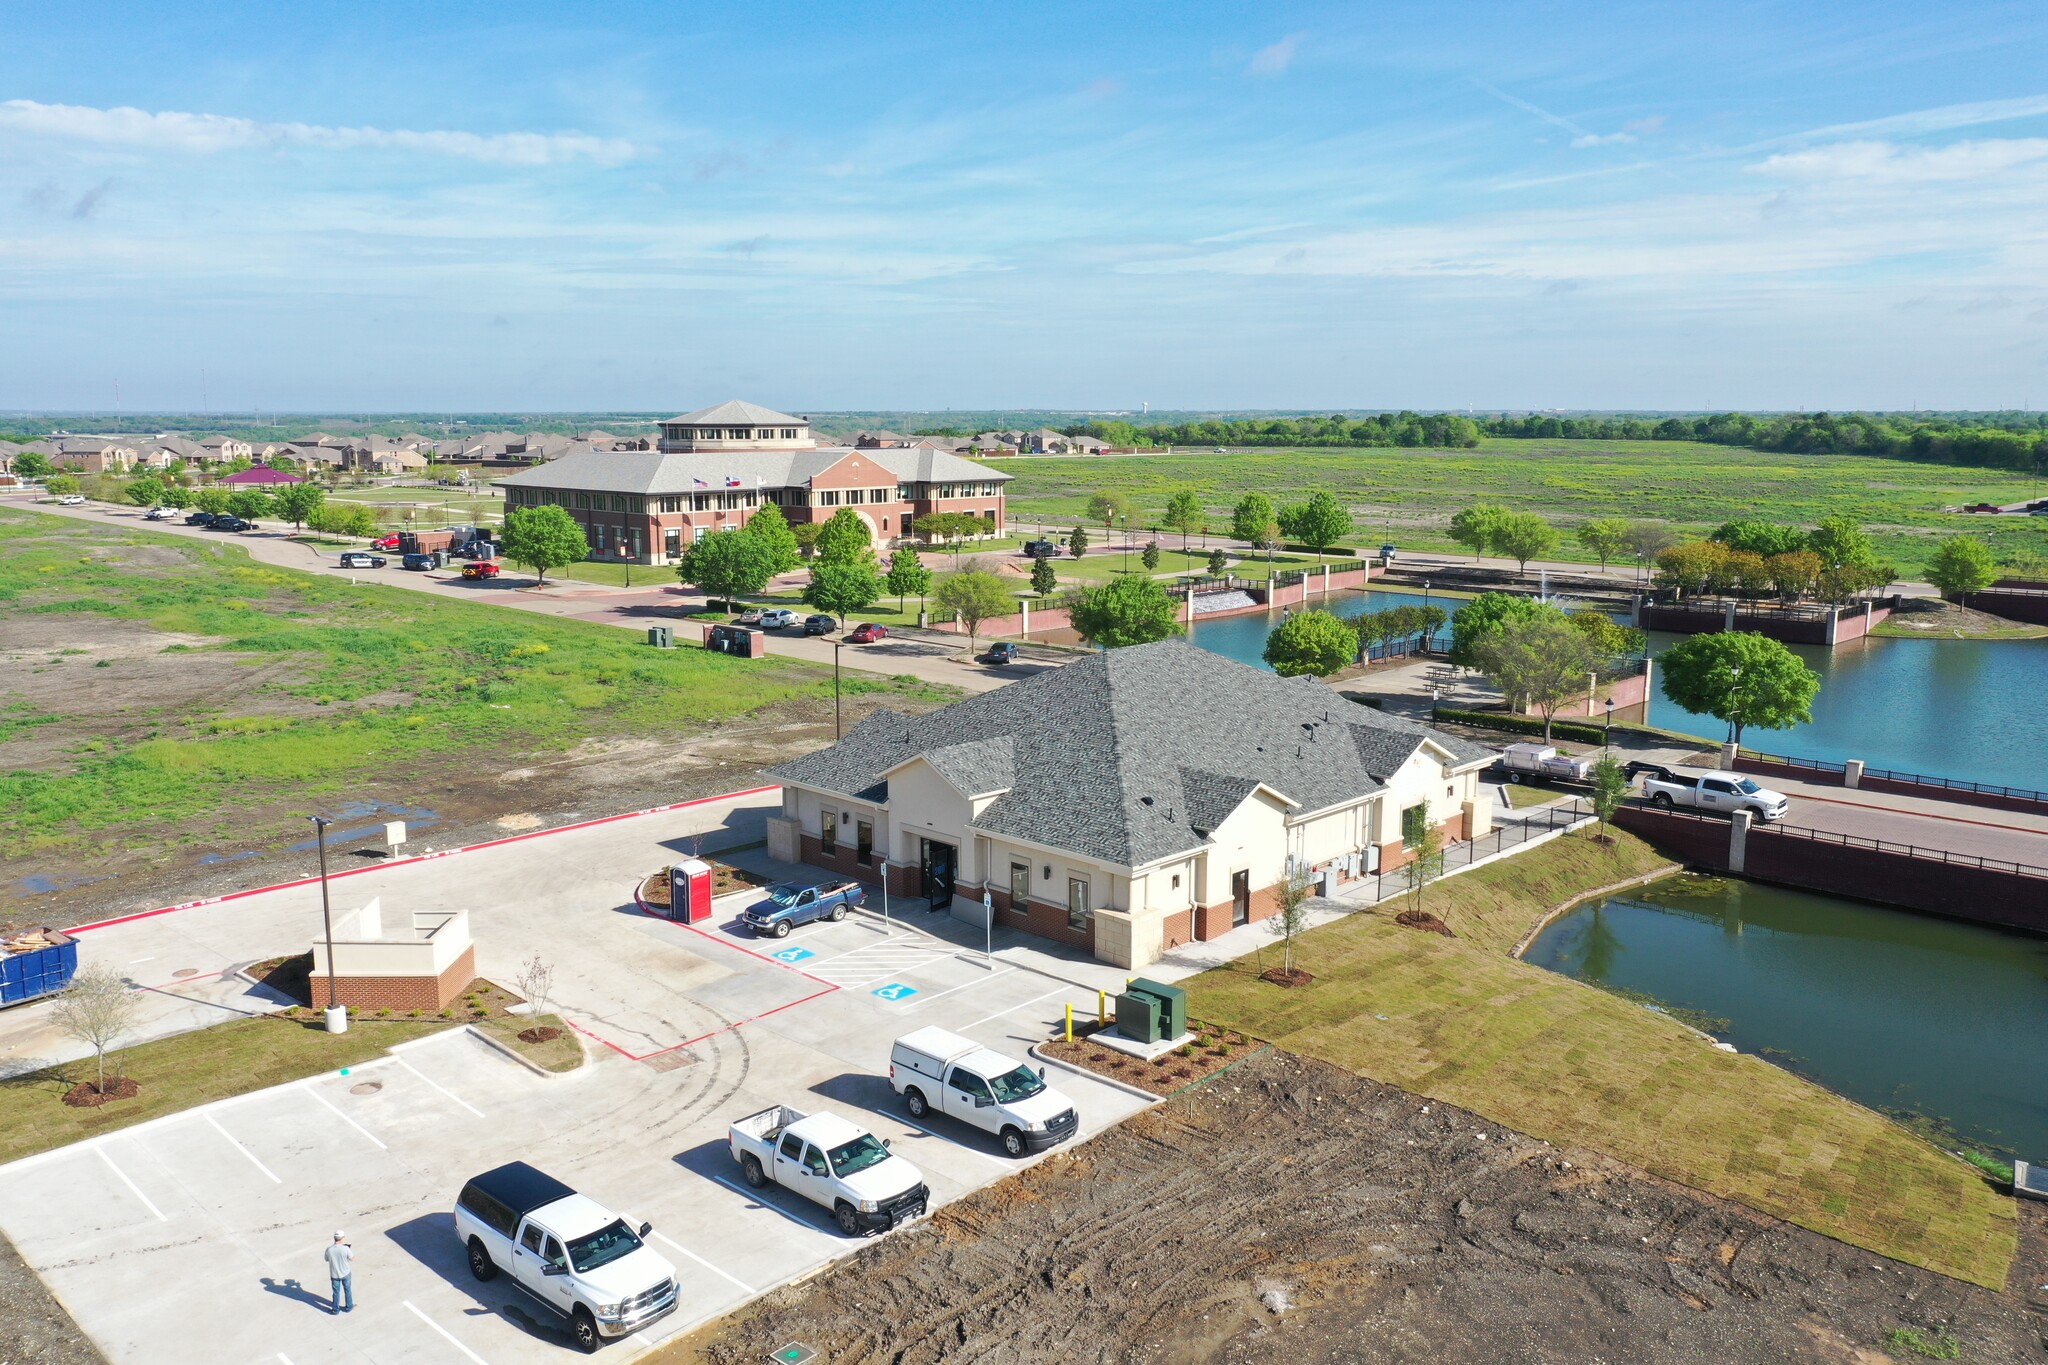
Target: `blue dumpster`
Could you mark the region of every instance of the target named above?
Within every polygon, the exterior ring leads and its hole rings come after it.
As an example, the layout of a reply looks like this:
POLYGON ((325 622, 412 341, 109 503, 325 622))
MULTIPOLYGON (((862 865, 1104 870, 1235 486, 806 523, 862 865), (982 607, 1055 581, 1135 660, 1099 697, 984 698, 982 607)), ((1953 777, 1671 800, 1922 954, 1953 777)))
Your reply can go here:
POLYGON ((75 939, 61 931, 45 928, 8 933, 0 932, 0 1007, 22 1003, 63 990, 69 983, 77 968, 77 948, 75 939))

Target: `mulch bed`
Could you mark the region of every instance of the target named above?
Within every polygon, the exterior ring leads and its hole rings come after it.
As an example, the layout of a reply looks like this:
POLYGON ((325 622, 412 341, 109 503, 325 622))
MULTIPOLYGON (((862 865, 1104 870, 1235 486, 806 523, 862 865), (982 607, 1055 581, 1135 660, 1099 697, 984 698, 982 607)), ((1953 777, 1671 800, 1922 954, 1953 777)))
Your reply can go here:
POLYGON ((563 1035, 561 1030, 548 1026, 539 1026, 520 1031, 517 1035, 520 1041, 532 1044, 539 1044, 551 1041, 563 1035))
POLYGON ((1169 1095, 1210 1076, 1261 1048, 1263 1043, 1237 1031, 1190 1020, 1190 1029, 1196 1036, 1192 1042, 1149 1062, 1094 1042, 1089 1037, 1105 1027, 1097 1024, 1077 1025, 1075 1040, 1069 1044, 1063 1037, 1039 1046, 1045 1055, 1159 1095, 1169 1095))
MULTIPOLYGON (((511 1006, 524 1003, 520 996, 480 976, 467 984, 448 1008, 436 1011, 350 1008, 350 1022, 410 1021, 431 1018, 476 1022, 508 1013, 511 1006)), ((259 962, 249 969, 249 974, 264 985, 299 1003, 277 1012, 277 1017, 297 1021, 312 1027, 324 1026, 323 1010, 309 1000, 312 957, 311 952, 259 962)))
POLYGON ((132 1078, 121 1077, 108 1081, 104 1092, 93 1081, 82 1081, 65 1093, 61 1101, 68 1106, 76 1108, 94 1108, 117 1100, 133 1098, 139 1095, 139 1085, 132 1078))
MULTIPOLYGON (((712 895, 717 897, 771 884, 771 878, 706 858, 702 859, 711 867, 713 876, 712 895)), ((641 887, 641 897, 649 906, 665 909, 670 906, 669 872, 664 868, 647 879, 641 887)))
POLYGON ((1279 966, 1260 973, 1260 979, 1275 984, 1288 987, 1305 986, 1314 980, 1314 975, 1301 968, 1286 969, 1279 966))
POLYGON ((1404 910, 1394 916, 1396 923, 1405 927, 1452 937, 1456 936, 1449 926, 1428 911, 1404 910))

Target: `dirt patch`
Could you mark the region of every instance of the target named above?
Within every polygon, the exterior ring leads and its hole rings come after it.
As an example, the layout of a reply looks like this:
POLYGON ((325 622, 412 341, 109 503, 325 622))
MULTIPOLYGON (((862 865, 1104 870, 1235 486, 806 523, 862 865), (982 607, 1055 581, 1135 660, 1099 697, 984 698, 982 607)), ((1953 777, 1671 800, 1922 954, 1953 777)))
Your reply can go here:
POLYGON ((1412 929, 1439 934, 1448 937, 1456 936, 1447 924, 1429 912, 1416 910, 1403 910, 1394 916, 1395 923, 1412 929))
POLYGON ((1295 987, 1307 985, 1315 979, 1312 973, 1300 968, 1273 967, 1260 973, 1260 979, 1283 987, 1295 987))
MULTIPOLYGON (((438 1011, 377 1009, 349 1011, 351 1022, 414 1020, 429 1017, 474 1022, 505 1017, 512 1006, 525 1003, 520 996, 481 976, 469 982, 447 1008, 438 1011)), ((278 1017, 306 1022, 324 1022, 325 990, 318 1001, 311 999, 312 953, 276 958, 253 964, 245 974, 296 1003, 278 1012, 278 1017)))
POLYGON ((118 1077, 107 1081, 103 1087, 94 1081, 81 1081, 62 1096, 62 1103, 72 1108, 95 1108, 120 1100, 134 1098, 140 1094, 140 1086, 130 1077, 118 1077))
POLYGON ((542 1026, 520 1030, 516 1036, 520 1041, 530 1044, 539 1044, 552 1041, 562 1036, 562 1030, 552 1027, 542 1026))
MULTIPOLYGON (((703 858, 712 870, 713 881, 712 894, 717 897, 770 884, 772 880, 764 875, 733 867, 715 859, 703 858)), ((670 874, 666 869, 652 875, 642 884, 640 896, 651 907, 666 909, 671 905, 670 874)))
POLYGON ((0 1234, 0 1324, 5 1324, 4 1359, 11 1365, 106 1365, 106 1360, 4 1236, 0 1234))
POLYGON ((649 1357, 659 1365, 752 1363, 795 1341, 834 1361, 1175 1362, 1374 1361, 1396 1365, 1595 1362, 1884 1361, 1891 1331, 1954 1335, 1969 1362, 2039 1361, 2043 1332, 2017 1295, 1998 1295, 1899 1264, 1665 1183, 1601 1157, 1560 1150, 1469 1114, 1290 1054, 1267 1051, 1211 1083, 942 1210, 928 1223, 871 1244, 829 1273, 775 1292, 649 1357))
POLYGON ((1188 1024, 1195 1037, 1192 1042, 1149 1061, 1094 1041, 1094 1035, 1107 1027, 1093 1023, 1076 1027, 1076 1037, 1071 1043, 1061 1038, 1039 1046, 1045 1055, 1119 1081, 1156 1095, 1168 1095, 1204 1080, 1251 1055, 1262 1043, 1243 1034, 1192 1020, 1188 1024))

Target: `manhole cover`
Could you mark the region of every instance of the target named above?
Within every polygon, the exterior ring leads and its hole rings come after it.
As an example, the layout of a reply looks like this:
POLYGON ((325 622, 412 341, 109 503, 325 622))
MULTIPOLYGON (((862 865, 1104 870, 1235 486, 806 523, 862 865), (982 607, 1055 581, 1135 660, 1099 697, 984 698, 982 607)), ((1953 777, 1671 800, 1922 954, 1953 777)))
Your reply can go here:
POLYGON ((800 1343, 791 1343, 770 1354, 769 1359, 779 1365, 810 1365, 818 1359, 818 1353, 813 1347, 800 1343))
POLYGON ((349 1093, 357 1095, 367 1095, 379 1092, 382 1088, 381 1082, 372 1080, 358 1083, 350 1087, 349 1093))
POLYGON ((188 968, 176 970, 173 974, 174 978, 188 978, 199 974, 198 969, 188 968))

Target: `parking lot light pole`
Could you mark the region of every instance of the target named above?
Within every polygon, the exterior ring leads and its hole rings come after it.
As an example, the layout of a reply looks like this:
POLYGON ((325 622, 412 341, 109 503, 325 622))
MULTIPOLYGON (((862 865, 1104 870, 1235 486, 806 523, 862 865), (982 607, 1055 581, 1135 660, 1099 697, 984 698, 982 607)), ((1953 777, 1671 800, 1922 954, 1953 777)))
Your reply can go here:
POLYGON ((877 868, 881 881, 882 901, 884 917, 884 934, 892 932, 890 921, 889 892, 889 865, 886 859, 878 860, 877 868))
POLYGON ((839 639, 833 639, 834 655, 835 741, 842 737, 841 704, 841 649, 843 641, 839 639))
POLYGON ((1605 701, 1605 724, 1603 728, 1603 753, 1609 748, 1611 727, 1615 704, 1611 696, 1605 701))
POLYGON ((330 822, 326 817, 315 815, 308 818, 315 824, 320 876, 324 936, 329 987, 329 997, 325 1011, 326 1028, 329 1033, 343 1032, 346 1027, 345 1014, 341 1014, 337 994, 327 860, 325 854, 324 833, 330 822))
POLYGON ((992 930, 993 918, 992 895, 985 887, 983 898, 985 933, 985 967, 993 973, 992 946, 992 930))

